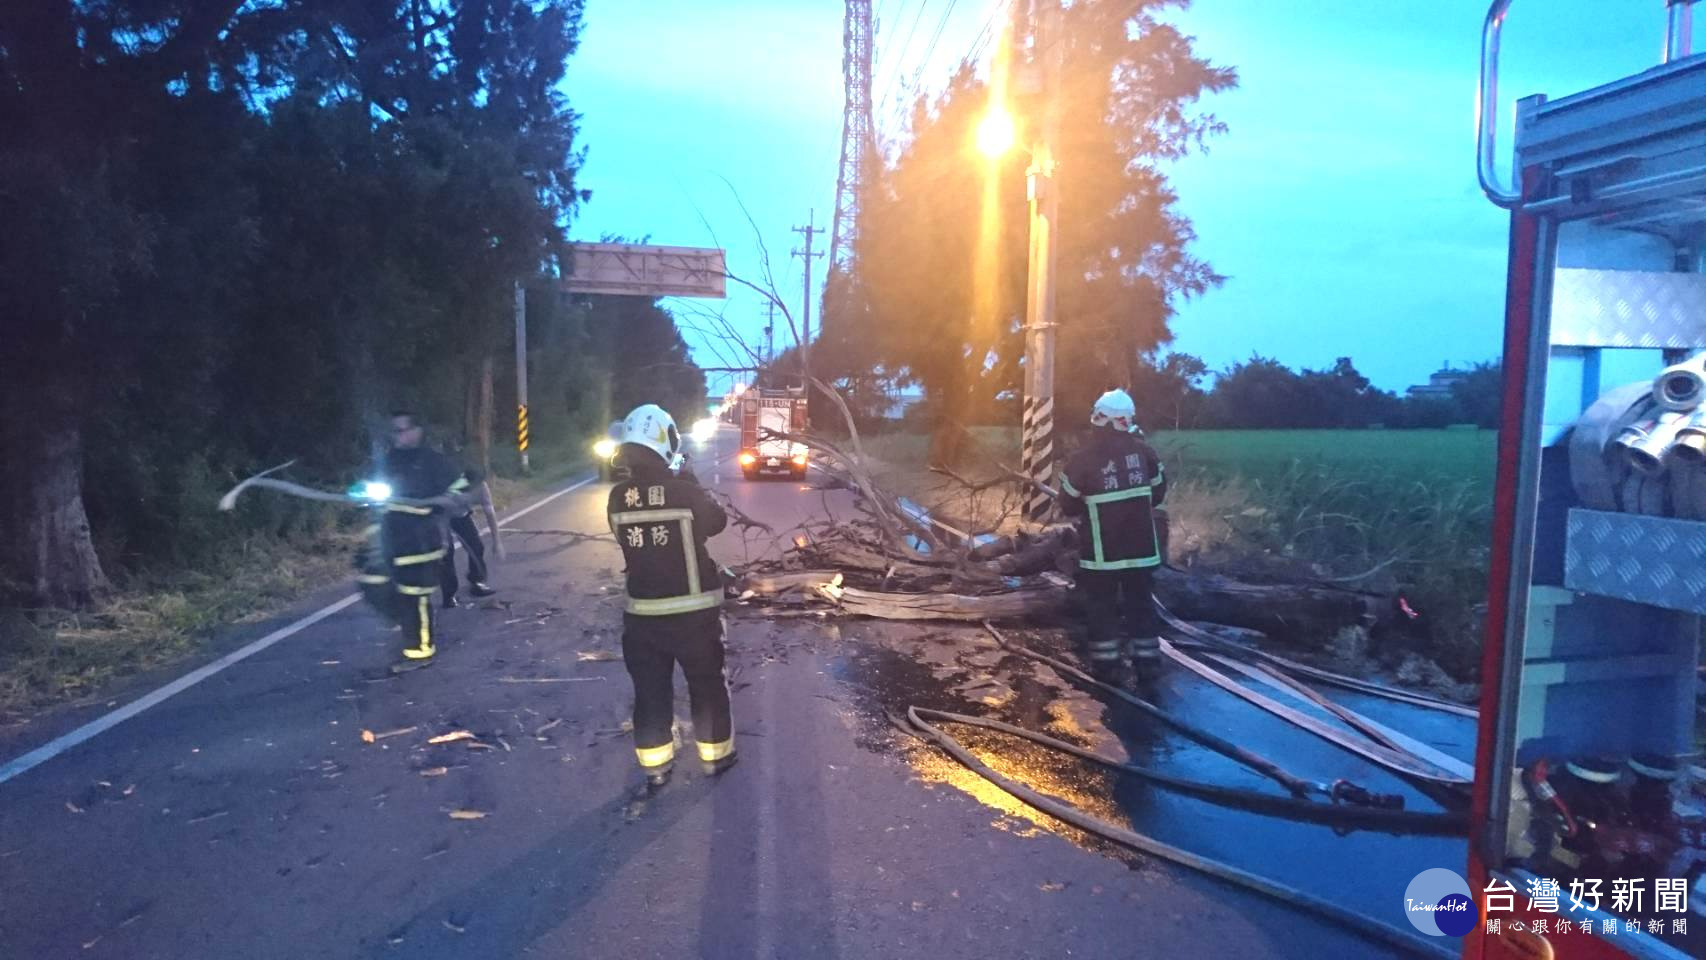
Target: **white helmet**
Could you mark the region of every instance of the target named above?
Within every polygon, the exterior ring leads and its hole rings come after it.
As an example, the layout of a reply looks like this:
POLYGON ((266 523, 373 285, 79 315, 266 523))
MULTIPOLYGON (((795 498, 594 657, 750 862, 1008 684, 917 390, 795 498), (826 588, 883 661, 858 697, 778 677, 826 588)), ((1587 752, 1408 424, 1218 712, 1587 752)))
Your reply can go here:
POLYGON ((1104 393, 1094 404, 1090 421, 1093 426, 1103 426, 1111 423, 1118 429, 1125 432, 1131 431, 1135 425, 1135 405, 1130 396, 1123 390, 1116 389, 1104 393))
POLYGON ((618 440, 623 444, 635 444, 651 450, 659 455, 666 464, 673 464, 681 446, 681 440, 675 421, 665 410, 654 404, 644 404, 631 411, 620 424, 618 440))

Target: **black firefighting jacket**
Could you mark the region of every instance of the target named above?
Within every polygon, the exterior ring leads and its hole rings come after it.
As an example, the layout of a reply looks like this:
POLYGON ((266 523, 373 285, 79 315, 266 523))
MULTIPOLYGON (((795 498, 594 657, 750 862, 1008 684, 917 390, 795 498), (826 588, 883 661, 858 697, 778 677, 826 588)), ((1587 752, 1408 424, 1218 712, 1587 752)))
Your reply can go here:
POLYGON ((1061 506, 1066 514, 1077 518, 1081 545, 1080 568, 1088 570, 1119 570, 1153 567, 1161 564, 1154 511, 1165 500, 1166 482, 1162 465, 1154 449, 1138 436, 1109 427, 1095 427, 1086 444, 1068 459, 1060 476, 1061 506))
MULTIPOLYGON (((460 492, 464 486, 460 469, 443 453, 424 447, 392 449, 385 455, 378 473, 391 488, 393 497, 416 500, 425 500, 460 492)), ((388 501, 383 504, 385 552, 395 561, 428 562, 442 558, 446 515, 443 509, 415 506, 388 501)))
POLYGON ((672 475, 662 459, 650 450, 630 445, 622 451, 631 475, 613 486, 608 501, 609 524, 625 556, 627 577, 627 613, 645 616, 667 616, 720 606, 724 594, 719 573, 705 546, 706 540, 726 528, 726 511, 701 487, 685 467, 681 476, 672 475))

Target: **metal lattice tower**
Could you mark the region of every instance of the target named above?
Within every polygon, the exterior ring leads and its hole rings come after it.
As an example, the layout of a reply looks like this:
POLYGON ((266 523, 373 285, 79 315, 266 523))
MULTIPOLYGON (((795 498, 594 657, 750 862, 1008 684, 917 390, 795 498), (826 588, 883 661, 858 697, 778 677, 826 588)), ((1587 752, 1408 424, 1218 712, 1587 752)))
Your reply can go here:
POLYGON ((844 81, 845 95, 844 122, 830 250, 832 268, 850 277, 855 273, 859 212, 865 172, 874 150, 872 87, 874 32, 871 0, 847 0, 844 24, 844 81))

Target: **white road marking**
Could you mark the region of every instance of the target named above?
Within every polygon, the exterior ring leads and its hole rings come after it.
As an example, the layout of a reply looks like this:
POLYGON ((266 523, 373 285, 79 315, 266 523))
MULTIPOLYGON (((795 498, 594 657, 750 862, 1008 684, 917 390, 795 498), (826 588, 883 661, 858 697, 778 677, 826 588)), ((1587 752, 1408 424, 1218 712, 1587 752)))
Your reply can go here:
POLYGON ((542 499, 535 503, 518 511, 507 518, 500 521, 499 525, 500 529, 512 523, 522 517, 552 502, 557 499, 598 479, 598 473, 594 474, 542 499))
MULTIPOLYGON (((181 677, 42 746, 20 756, 0 767, 0 783, 4 783, 188 689, 231 666, 303 630, 348 608, 360 599, 360 594, 352 594, 331 604, 181 677)), ((596 480, 599 476, 595 473, 499 521, 500 528, 541 507, 596 480)))

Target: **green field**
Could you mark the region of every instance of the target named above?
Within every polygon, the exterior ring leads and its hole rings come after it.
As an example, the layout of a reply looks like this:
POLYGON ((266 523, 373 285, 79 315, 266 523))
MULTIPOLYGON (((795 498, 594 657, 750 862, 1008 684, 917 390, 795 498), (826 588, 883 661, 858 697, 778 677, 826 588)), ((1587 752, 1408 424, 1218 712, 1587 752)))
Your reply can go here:
POLYGON ((1468 429, 1441 430, 1318 430, 1272 431, 1248 430, 1160 432, 1151 439, 1168 464, 1192 474, 1241 475, 1252 478, 1271 477, 1304 467, 1353 473, 1376 472, 1415 480, 1472 483, 1490 492, 1494 475, 1496 432, 1468 429))
POLYGON ((1462 679, 1475 674, 1482 626, 1475 608, 1485 599, 1490 555, 1492 494, 1496 459, 1496 432, 1456 429, 1427 431, 1199 431, 1159 434, 1153 438, 1179 488, 1173 509, 1207 556, 1238 554, 1303 566, 1346 585, 1383 592, 1402 592, 1424 616, 1416 648, 1462 679))

